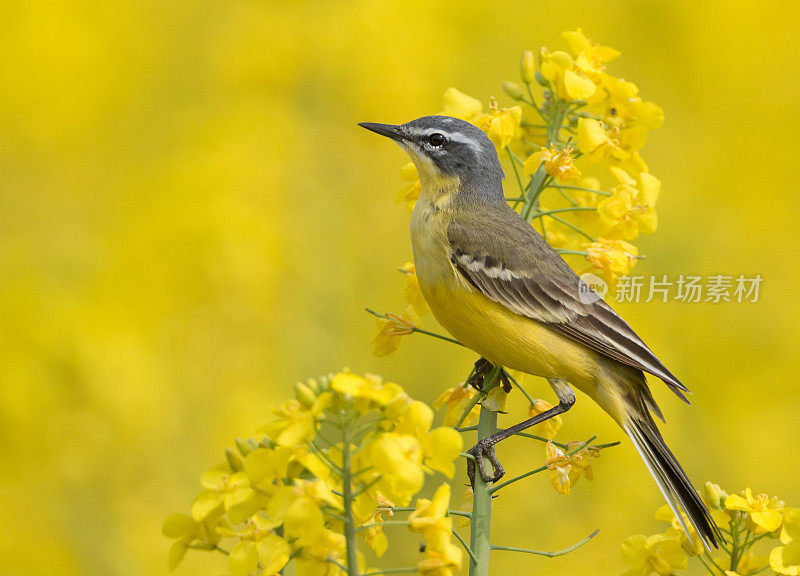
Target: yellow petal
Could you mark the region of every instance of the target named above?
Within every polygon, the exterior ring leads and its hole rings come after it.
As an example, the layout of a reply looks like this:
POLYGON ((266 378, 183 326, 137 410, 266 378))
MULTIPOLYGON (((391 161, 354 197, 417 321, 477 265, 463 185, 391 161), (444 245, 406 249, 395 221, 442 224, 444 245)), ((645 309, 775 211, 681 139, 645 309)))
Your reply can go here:
POLYGON ((569 96, 577 100, 585 100, 591 97, 595 91, 595 85, 590 79, 582 77, 570 70, 566 70, 564 77, 564 82, 565 88, 569 96))
POLYGON ((236 544, 229 554, 228 562, 228 566, 232 576, 248 576, 256 571, 258 567, 258 552, 254 542, 242 540, 236 544))
POLYGON ((761 511, 753 511, 749 513, 754 523, 763 528, 768 532, 772 532, 776 530, 780 527, 783 520, 783 515, 779 512, 775 510, 765 510, 761 511))
POLYGON ((275 534, 269 533, 257 542, 258 560, 264 575, 269 576, 276 574, 286 565, 289 560, 291 551, 290 546, 286 540, 275 534))
POLYGON ((169 538, 178 538, 192 531, 197 525, 197 521, 187 514, 177 513, 169 516, 164 522, 162 526, 162 533, 169 538))
POLYGON ((505 410, 505 406, 508 395, 508 393, 504 391, 502 386, 496 386, 491 389, 485 398, 481 401, 481 405, 487 409, 496 412, 501 412, 505 410))
POLYGON ((191 512, 195 520, 200 521, 208 516, 222 506, 223 498, 220 493, 208 490, 207 491, 201 492, 195 499, 192 505, 191 512))
POLYGON ((452 479, 455 469, 454 459, 457 459, 463 447, 463 438, 455 429, 448 427, 439 427, 430 432, 425 439, 424 446, 424 451, 427 457, 426 462, 427 466, 434 470, 439 471, 452 479))
POLYGON ((748 503, 744 498, 737 494, 731 494, 725 501, 725 507, 729 510, 733 510, 748 511, 750 507, 748 503))
POLYGON ((450 86, 444 93, 442 98, 443 106, 443 114, 466 120, 473 118, 482 112, 482 103, 478 100, 450 86))
POLYGON ((578 147, 582 153, 589 153, 595 150, 600 146, 608 142, 609 140, 601 122, 597 120, 588 118, 579 118, 577 130, 577 143, 578 147))

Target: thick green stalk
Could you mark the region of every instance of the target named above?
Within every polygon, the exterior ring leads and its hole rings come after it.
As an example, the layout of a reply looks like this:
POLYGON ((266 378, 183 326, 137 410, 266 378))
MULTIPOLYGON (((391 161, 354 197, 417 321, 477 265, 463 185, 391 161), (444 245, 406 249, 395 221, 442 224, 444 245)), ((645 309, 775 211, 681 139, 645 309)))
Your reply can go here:
MULTIPOLYGON (((478 561, 470 560, 469 576, 489 576, 489 557, 491 549, 490 532, 492 496, 489 490, 492 484, 484 482, 479 473, 476 472, 474 484, 474 495, 471 522, 470 547, 478 561)), ((491 435, 497 430, 497 413, 481 406, 478 427, 478 441, 491 435)), ((487 470, 491 470, 491 463, 484 459, 483 465, 487 470)))
POLYGON ((359 576, 359 572, 357 548, 356 531, 353 509, 353 492, 351 468, 352 461, 349 435, 345 432, 343 440, 344 446, 342 452, 342 470, 343 490, 342 494, 343 500, 344 532, 346 544, 347 568, 348 576, 359 576))

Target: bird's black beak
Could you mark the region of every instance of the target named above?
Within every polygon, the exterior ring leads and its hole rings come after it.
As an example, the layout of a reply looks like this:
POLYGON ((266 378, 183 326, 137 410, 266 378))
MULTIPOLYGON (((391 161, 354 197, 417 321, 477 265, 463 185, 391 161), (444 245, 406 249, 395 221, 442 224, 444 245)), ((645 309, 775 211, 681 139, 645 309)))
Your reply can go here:
POLYGON ((400 130, 400 126, 396 125, 376 123, 365 122, 363 123, 359 123, 360 126, 369 130, 397 141, 401 141, 405 138, 400 130))

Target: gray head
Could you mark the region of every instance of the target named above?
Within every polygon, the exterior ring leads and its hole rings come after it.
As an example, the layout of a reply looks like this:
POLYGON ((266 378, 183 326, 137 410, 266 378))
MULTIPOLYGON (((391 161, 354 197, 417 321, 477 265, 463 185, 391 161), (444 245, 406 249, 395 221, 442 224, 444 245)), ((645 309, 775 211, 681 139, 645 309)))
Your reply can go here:
POLYGON ((424 187, 457 177, 462 194, 502 199, 502 180, 504 176, 495 147, 489 138, 479 129, 466 121, 446 116, 425 116, 401 125, 362 123, 358 125, 390 138, 402 146, 414 161, 424 187))

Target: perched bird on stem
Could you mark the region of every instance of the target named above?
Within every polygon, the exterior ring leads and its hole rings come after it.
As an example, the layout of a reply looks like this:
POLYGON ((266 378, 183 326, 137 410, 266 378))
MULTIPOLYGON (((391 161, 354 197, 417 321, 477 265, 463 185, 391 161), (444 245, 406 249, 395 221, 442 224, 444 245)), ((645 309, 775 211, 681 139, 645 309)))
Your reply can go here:
POLYGON ((412 157, 421 181, 421 193, 411 217, 411 239, 419 286, 436 319, 461 342, 482 356, 476 366, 477 382, 493 366, 512 369, 547 378, 559 400, 558 406, 481 440, 471 451, 478 473, 485 482, 495 482, 505 473, 494 453, 494 444, 535 424, 567 411, 576 401, 571 385, 590 397, 625 430, 688 536, 681 514, 682 510, 707 548, 723 539, 709 512, 664 441, 651 415, 664 419, 645 380, 645 372, 660 378, 683 400, 688 389, 668 371, 628 324, 586 285, 528 222, 519 216, 507 203, 502 188, 503 173, 495 147, 483 132, 467 122, 447 116, 428 116, 400 125, 365 123, 359 125, 395 141, 412 157), (493 464, 492 475, 482 465, 484 456, 493 464))

